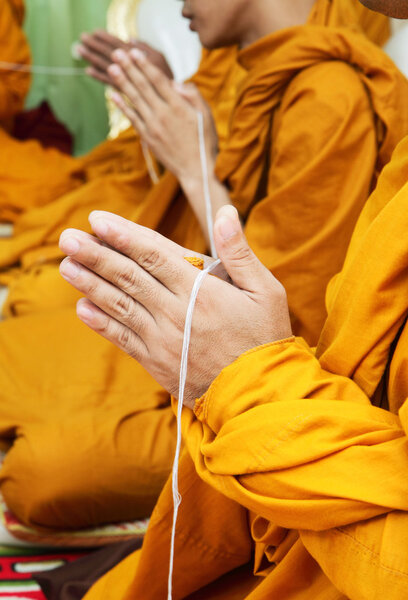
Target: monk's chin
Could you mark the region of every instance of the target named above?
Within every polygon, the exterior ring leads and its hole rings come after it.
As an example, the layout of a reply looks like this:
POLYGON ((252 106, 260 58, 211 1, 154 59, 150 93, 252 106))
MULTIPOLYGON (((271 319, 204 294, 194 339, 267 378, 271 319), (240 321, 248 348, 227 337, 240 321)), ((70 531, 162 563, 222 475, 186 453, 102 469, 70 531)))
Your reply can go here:
POLYGON ((408 0, 359 0, 362 4, 371 10, 381 13, 390 17, 401 19, 408 19, 408 0))

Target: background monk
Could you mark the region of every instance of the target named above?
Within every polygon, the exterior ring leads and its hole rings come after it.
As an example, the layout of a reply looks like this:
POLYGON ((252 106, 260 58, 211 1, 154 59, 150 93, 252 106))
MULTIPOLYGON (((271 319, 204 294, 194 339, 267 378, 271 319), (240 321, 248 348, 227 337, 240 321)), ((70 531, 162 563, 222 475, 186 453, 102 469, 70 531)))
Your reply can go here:
MULTIPOLYGON (((325 316, 323 296, 328 280, 341 266, 353 225, 373 185, 379 168, 389 160, 390 154, 406 127, 403 118, 399 129, 391 127, 395 117, 384 97, 384 79, 370 71, 371 46, 358 47, 351 41, 352 54, 344 35, 358 30, 362 15, 356 10, 356 0, 309 1, 294 18, 286 15, 287 8, 274 8, 274 21, 252 36, 250 50, 241 51, 238 58, 240 69, 235 66, 235 48, 223 50, 212 59, 205 58, 195 81, 214 112, 216 128, 232 119, 225 111, 224 90, 234 93, 244 71, 245 79, 239 91, 227 141, 221 136, 218 153, 209 109, 198 92, 190 88, 181 91, 162 77, 160 84, 168 87, 166 103, 156 102, 145 116, 148 126, 142 128, 142 138, 167 170, 153 189, 139 146, 127 133, 117 144, 117 161, 106 159, 115 150, 109 143, 86 158, 81 176, 90 183, 52 203, 23 215, 17 222, 13 239, 0 242, 0 280, 11 285, 4 316, 24 315, 72 305, 76 297, 58 277, 58 237, 64 226, 87 227, 86 217, 91 208, 108 209, 157 230, 181 244, 205 252, 207 244, 197 137, 196 108, 205 111, 208 146, 208 162, 216 170, 211 184, 215 210, 228 199, 237 206, 246 224, 246 232, 257 255, 283 280, 288 292, 294 330, 315 344, 325 316), (216 78, 208 90, 205 78, 218 59, 222 61, 223 84, 216 78), (327 28, 317 33, 308 28, 294 28, 271 37, 266 34, 290 24, 298 25, 305 23, 327 28), (325 191, 324 203, 317 193, 316 180, 325 191), (155 140, 158 119, 166 123, 155 140), (300 269, 298 259, 314 268, 300 269), (353 162, 349 162, 349 149, 353 148, 353 162), (346 171, 350 187, 342 180, 346 171), (303 191, 302 204, 296 200, 303 191), (271 236, 270 223, 275 223, 271 236)), ((139 79, 150 75, 135 58, 118 51, 112 55, 120 66, 108 67, 108 77, 137 104, 139 79)), ((198 28, 205 47, 213 49, 233 42, 212 29, 189 2, 185 4, 185 16, 196 16, 192 28, 198 28)), ((404 81, 384 58, 401 102, 401 114, 405 115, 404 81)), ((106 69, 110 37, 100 38, 87 38, 89 46, 101 47, 102 65, 106 69)), ((149 101, 159 94, 152 85, 149 101)), ((84 47, 83 55, 90 59, 93 55, 84 47)), ((232 110, 232 97, 230 93, 228 109, 232 110)))
MULTIPOLYGON (((408 269, 408 246, 405 235, 408 225, 408 137, 400 143, 360 216, 348 251, 344 268, 329 286, 327 320, 315 354, 301 338, 293 338, 285 289, 254 255, 244 237, 236 210, 229 206, 220 209, 214 228, 215 245, 232 284, 211 276, 204 281, 194 313, 182 426, 186 448, 180 464, 180 492, 183 497, 176 531, 173 598, 321 600, 399 600, 408 596, 408 480, 408 380, 406 366, 408 351, 408 269)), ((187 307, 197 271, 184 258, 193 254, 155 233, 116 216, 96 211, 89 216, 96 239, 82 232, 65 231, 60 245, 71 256, 60 265, 63 276, 88 297, 77 304, 80 319, 145 366, 177 398, 180 359, 187 307), (127 286, 120 283, 119 273, 127 272, 127 286)), ((85 600, 121 600, 166 598, 172 516, 172 490, 168 481, 154 511, 142 550, 131 555, 94 585, 85 600)), ((366 4, 408 19, 408 2, 395 0, 367 0, 366 4)))
MULTIPOLYGON (((211 174, 210 183, 215 206, 232 201, 240 208, 248 236, 269 267, 278 270, 288 289, 293 327, 313 341, 324 319, 324 282, 342 258, 352 226, 375 180, 377 167, 385 162, 406 124, 405 102, 406 83, 389 60, 359 33, 354 3, 318 0, 307 7, 299 0, 298 11, 284 1, 261 0, 246 5, 249 12, 241 23, 241 1, 218 3, 186 3, 185 11, 209 49, 229 43, 248 45, 239 52, 239 60, 247 71, 233 116, 231 135, 215 157, 215 139, 208 129, 208 159, 210 167, 215 161, 218 178, 211 174)), ((2 438, 9 451, 1 473, 2 491, 10 507, 27 523, 45 527, 74 527, 146 515, 154 503, 169 470, 174 446, 174 425, 167 391, 135 362, 131 368, 124 356, 77 325, 73 310, 10 319, 0 325, 2 352, 0 429, 2 438), (130 459, 128 450, 136 441, 138 447, 130 459), (92 482, 89 476, 89 464, 94 464, 92 482), (22 346, 30 360, 21 357, 22 346)), ((206 248, 202 211, 201 176, 197 147, 197 118, 195 106, 203 105, 195 90, 176 88, 142 56, 119 53, 117 66, 109 69, 117 84, 133 98, 143 136, 163 164, 166 160, 178 179, 168 170, 156 187, 135 207, 131 200, 135 174, 105 180, 103 188, 93 187, 94 194, 80 206, 67 196, 64 206, 70 218, 82 222, 94 200, 117 202, 137 220, 150 224, 179 241, 190 240, 196 250, 206 248), (158 132, 143 105, 147 97, 156 117, 169 124, 158 132), (189 195, 190 202, 181 194, 179 180, 189 195), (144 90, 145 97, 137 96, 136 89, 144 90)), ((46 208, 32 217, 25 215, 21 222, 32 225, 41 216, 35 228, 20 228, 17 237, 7 247, 19 251, 38 235, 37 246, 24 254, 26 289, 21 301, 27 303, 44 289, 35 284, 58 270, 46 262, 47 256, 63 254, 52 242, 66 221, 64 210, 55 223, 46 208)), ((59 302, 58 286, 49 289, 59 302)))

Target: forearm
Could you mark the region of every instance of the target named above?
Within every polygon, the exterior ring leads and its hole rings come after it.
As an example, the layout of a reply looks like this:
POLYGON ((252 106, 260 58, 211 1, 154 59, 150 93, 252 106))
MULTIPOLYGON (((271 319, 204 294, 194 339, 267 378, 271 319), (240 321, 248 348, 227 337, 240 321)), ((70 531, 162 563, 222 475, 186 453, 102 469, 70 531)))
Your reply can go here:
MULTIPOLYGON (((180 180, 181 185, 186 196, 198 220, 209 248, 210 246, 210 240, 208 228, 205 194, 205 190, 203 178, 197 168, 197 174, 191 175, 180 180)), ((221 207, 228 204, 232 204, 227 189, 218 179, 215 175, 211 167, 209 174, 208 186, 213 219, 221 207)))
POLYGON ((408 485, 404 476, 408 465, 408 443, 403 426, 397 416, 371 406, 367 398, 351 380, 325 372, 310 352, 298 342, 287 342, 263 347, 246 354, 220 374, 196 408, 197 419, 184 415, 185 438, 199 475, 206 481, 247 508, 284 527, 301 529, 322 530, 371 518, 394 509, 408 510, 408 485), (385 479, 393 485, 382 486, 377 483, 385 479))

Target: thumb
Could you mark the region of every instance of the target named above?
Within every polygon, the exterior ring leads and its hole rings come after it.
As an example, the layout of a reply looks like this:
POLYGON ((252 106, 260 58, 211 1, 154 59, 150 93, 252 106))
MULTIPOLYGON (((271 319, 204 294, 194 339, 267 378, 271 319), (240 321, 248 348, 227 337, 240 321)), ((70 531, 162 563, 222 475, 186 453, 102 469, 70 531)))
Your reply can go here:
POLYGON ((272 276, 269 271, 259 260, 249 246, 243 231, 239 218, 238 211, 231 205, 225 205, 217 213, 214 225, 214 239, 217 252, 228 274, 235 285, 243 290, 250 292, 257 293, 263 292, 265 285, 272 276))

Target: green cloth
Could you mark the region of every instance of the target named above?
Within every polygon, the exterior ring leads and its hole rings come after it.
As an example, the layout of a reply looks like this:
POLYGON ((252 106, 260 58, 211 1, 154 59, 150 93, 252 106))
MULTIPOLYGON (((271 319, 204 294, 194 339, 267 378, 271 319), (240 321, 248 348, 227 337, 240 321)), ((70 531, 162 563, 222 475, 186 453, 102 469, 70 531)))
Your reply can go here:
MULTIPOLYGON (((91 31, 97 28, 106 28, 106 15, 110 0, 26 0, 26 12, 25 29, 31 46, 34 65, 74 67, 83 67, 84 63, 72 57, 72 44, 79 39, 80 34, 85 31, 91 31)), ((43 100, 47 100, 59 120, 65 124, 74 137, 74 153, 78 155, 86 152, 105 139, 108 132, 108 118, 103 85, 83 75, 67 76, 42 74, 33 76, 33 84, 25 106, 29 109, 38 106, 43 100)))

